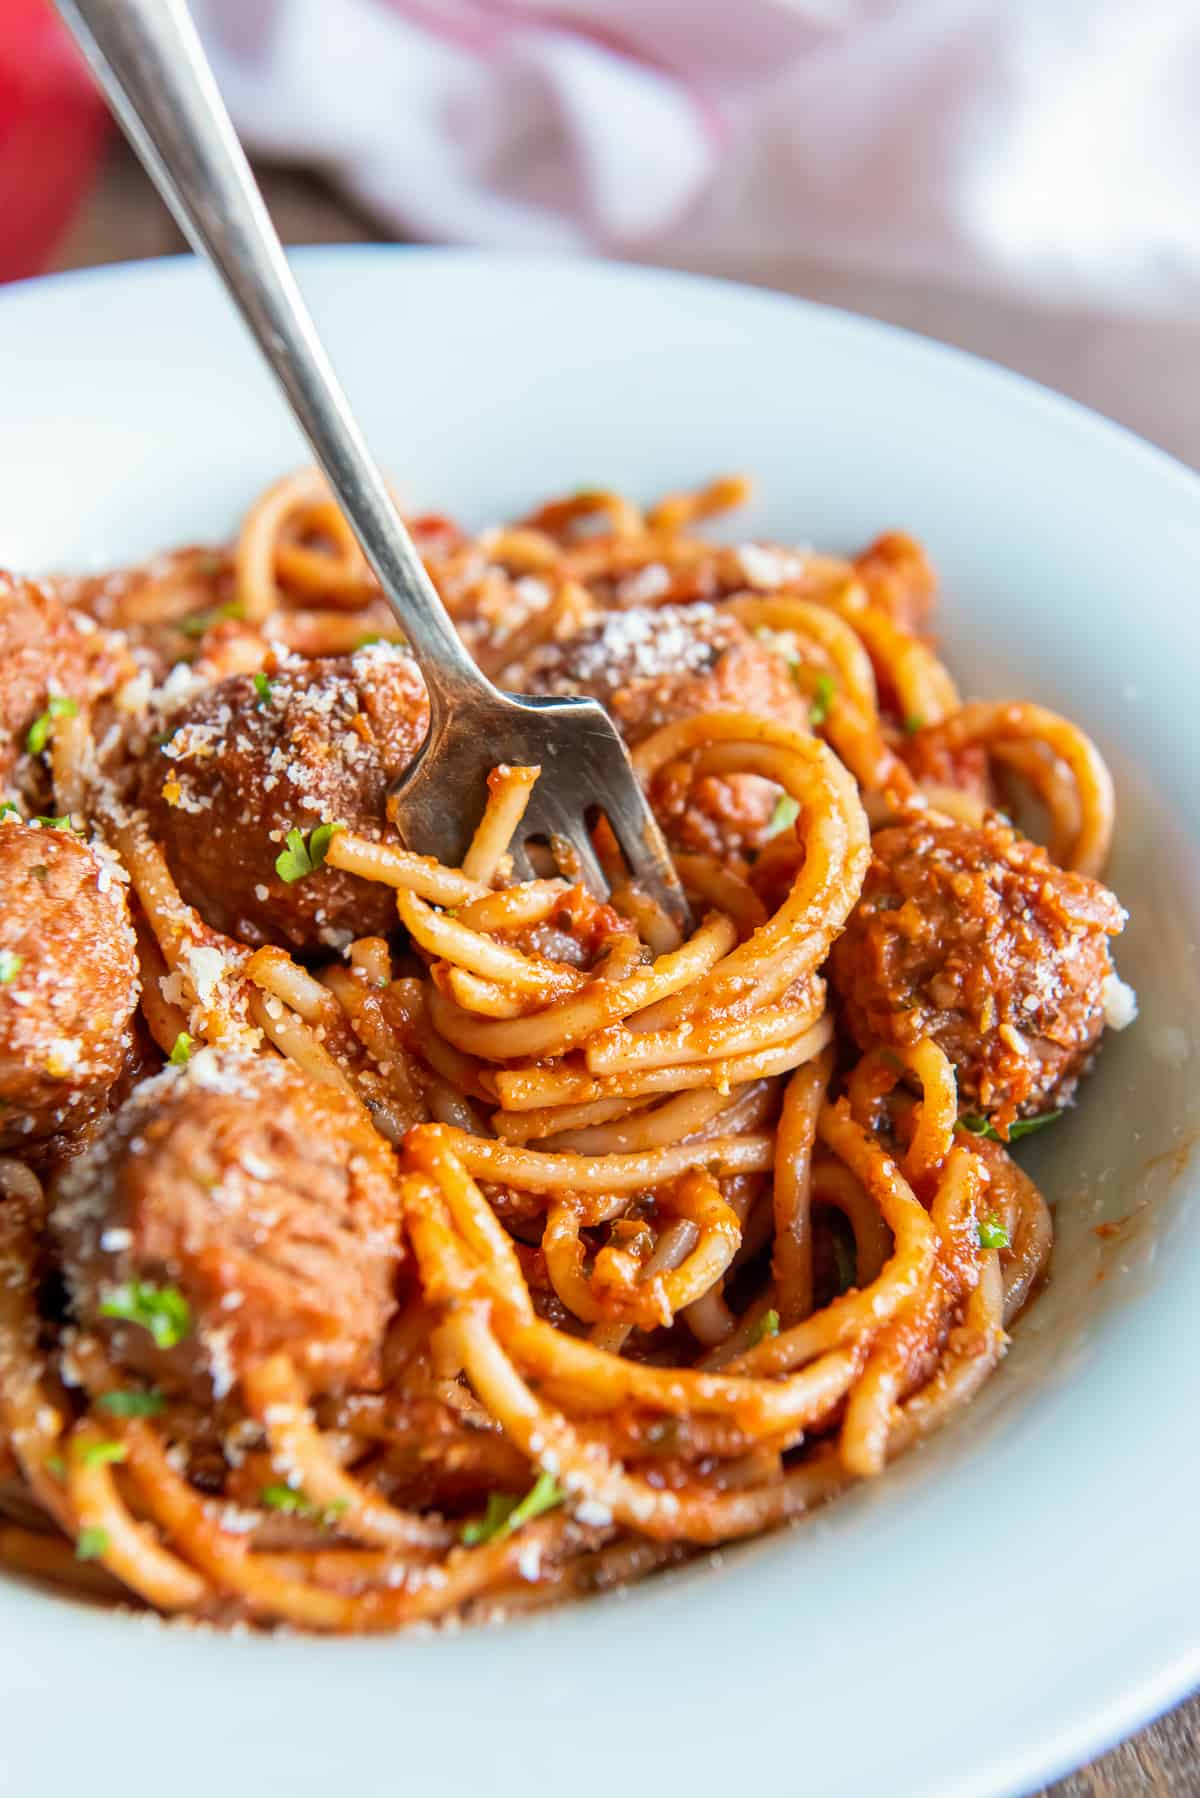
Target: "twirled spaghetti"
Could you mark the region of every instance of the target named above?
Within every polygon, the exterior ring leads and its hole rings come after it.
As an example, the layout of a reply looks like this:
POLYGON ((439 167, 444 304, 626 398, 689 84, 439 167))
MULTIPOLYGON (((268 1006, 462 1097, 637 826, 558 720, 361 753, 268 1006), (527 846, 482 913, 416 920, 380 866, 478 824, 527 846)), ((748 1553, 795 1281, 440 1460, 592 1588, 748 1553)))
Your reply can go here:
POLYGON ((631 885, 601 819, 595 844, 613 889, 602 903, 547 852, 534 880, 514 881, 508 845, 542 769, 498 767, 464 866, 442 867, 397 842, 382 807, 387 780, 421 738, 423 694, 362 556, 317 477, 303 473, 256 501, 231 551, 183 551, 125 575, 0 591, 26 649, 19 682, 0 673, 6 805, 0 827, 0 1261, 0 1560, 80 1592, 201 1619, 344 1632, 503 1614, 602 1589, 800 1515, 885 1466, 969 1399, 994 1367, 1051 1251, 1050 1212, 1006 1144, 1065 1105, 1103 1027, 1132 1011, 1107 954, 1124 914, 1097 881, 1112 833, 1112 788, 1098 751, 1077 728, 1036 704, 964 705, 924 632, 933 580, 916 544, 888 535, 852 561, 767 545, 718 546, 695 528, 744 496, 732 478, 644 510, 613 492, 580 493, 474 539, 440 516, 411 521, 431 573, 473 654, 500 681, 541 691, 594 691, 611 706, 670 838, 699 922, 678 942, 631 885), (1001 815, 1024 792, 1047 813, 1053 862, 1001 815))

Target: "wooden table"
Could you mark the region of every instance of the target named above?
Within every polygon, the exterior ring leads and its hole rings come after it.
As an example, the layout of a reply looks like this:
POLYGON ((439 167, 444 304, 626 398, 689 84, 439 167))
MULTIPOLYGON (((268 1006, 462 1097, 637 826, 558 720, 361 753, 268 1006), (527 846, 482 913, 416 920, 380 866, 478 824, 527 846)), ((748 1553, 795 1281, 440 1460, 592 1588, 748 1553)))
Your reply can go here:
MULTIPOLYGON (((1200 1791, 1200 1694, 1096 1762, 1029 1798, 1131 1798, 1138 1793, 1159 1798, 1195 1798, 1200 1791)), ((56 265, 62 269, 174 253, 186 245, 132 157, 120 144, 114 146, 91 197, 63 245, 56 265)), ((373 241, 382 235, 370 219, 339 199, 319 180, 292 170, 270 167, 257 171, 283 241, 311 243, 373 241)))

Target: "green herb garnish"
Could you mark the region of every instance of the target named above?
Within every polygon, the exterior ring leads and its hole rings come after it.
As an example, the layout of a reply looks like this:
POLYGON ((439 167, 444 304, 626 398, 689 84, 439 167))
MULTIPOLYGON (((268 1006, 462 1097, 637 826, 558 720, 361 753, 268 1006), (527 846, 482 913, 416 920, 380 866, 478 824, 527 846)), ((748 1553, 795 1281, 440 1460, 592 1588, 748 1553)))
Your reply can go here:
POLYGON ((339 822, 321 824, 310 832, 307 840, 299 829, 294 827, 288 831, 285 848, 276 859, 276 871, 283 880, 290 884, 318 870, 324 864, 332 836, 346 827, 339 822))
POLYGON ((263 672, 259 671, 253 675, 253 685, 258 698, 258 709, 264 708, 269 701, 272 689, 272 682, 263 672))
POLYGON ((177 1036, 168 1057, 170 1064, 177 1066, 186 1065, 190 1058, 193 1043, 193 1039, 187 1031, 180 1031, 177 1036))
POLYGON ((178 628, 185 637, 195 639, 203 637, 212 626, 225 619, 240 619, 244 617, 244 609, 240 602, 230 601, 218 607, 190 615, 181 621, 178 628))
POLYGON ((915 713, 905 717, 903 724, 905 734, 911 736, 916 734, 925 727, 925 720, 923 714, 915 713))
POLYGON ((82 1530, 76 1540, 75 1551, 76 1558, 81 1561, 92 1560, 103 1556, 108 1551, 110 1543, 108 1532, 101 1528, 89 1527, 82 1530))
POLYGON ((494 1492, 489 1494, 483 1518, 466 1523, 461 1530, 461 1541, 468 1546, 476 1546, 490 1541, 507 1532, 505 1527, 516 1508, 518 1501, 515 1495, 494 1492))
POLYGON ((66 1464, 61 1454, 56 1453, 47 1456, 43 1464, 46 1471, 53 1477, 60 1480, 66 1479, 66 1464))
POLYGON ((260 1494, 260 1502, 269 1509, 282 1513, 313 1519, 332 1525, 348 1507, 348 1500, 337 1500, 326 1506, 315 1505, 302 1490, 290 1486, 281 1481, 264 1487, 260 1494))
POLYGON ((168 1350, 186 1338, 191 1328, 190 1308, 183 1294, 174 1286, 159 1286, 134 1280, 112 1288, 100 1306, 101 1315, 139 1325, 148 1331, 159 1349, 168 1350))
POLYGON ((777 1336, 780 1330, 780 1320, 778 1312, 774 1309, 769 1309, 757 1321, 749 1337, 748 1346, 753 1347, 757 1345, 767 1338, 777 1336))
POLYGON ((124 1442, 114 1440, 104 1440, 79 1445, 75 1451, 75 1458, 81 1465, 88 1467, 123 1462, 127 1457, 127 1448, 124 1442))
POLYGON ((0 953, 0 985, 7 985, 15 979, 23 964, 23 957, 10 949, 2 949, 0 953))
POLYGON ((789 794, 781 793, 776 801, 768 823, 767 832, 768 837, 774 836, 794 824, 799 815, 800 807, 798 801, 789 794))
POLYGON ((994 1218, 979 1220, 977 1228, 979 1245, 986 1249, 998 1249, 1010 1247, 1010 1236, 1004 1225, 994 1218))
POLYGON ((0 804, 0 822, 5 822, 11 820, 22 821, 22 815, 18 807, 8 800, 0 804))
POLYGON ((267 1508, 289 1514, 311 1513, 313 1507, 302 1491, 291 1487, 284 1483, 275 1483, 263 1488, 260 1494, 260 1500, 267 1508))
POLYGON ((1031 1118, 1017 1119, 1009 1128, 1009 1141, 1016 1141, 1040 1130, 1058 1120, 1062 1115, 1062 1109, 1058 1109, 1031 1118))
POLYGON ((45 750, 51 737, 54 723, 59 718, 77 716, 78 706, 76 700, 66 695, 56 694, 50 696, 46 710, 34 721, 27 732, 25 746, 28 753, 38 754, 45 750))
POLYGON ((814 729, 824 724, 828 718, 833 698, 836 691, 836 682, 830 673, 823 673, 818 676, 814 689, 809 714, 810 722, 814 729))
POLYGON ((112 1416, 127 1418, 149 1417, 160 1414, 165 1407, 166 1400, 163 1394, 156 1390, 131 1390, 110 1390, 96 1399, 97 1407, 112 1416))
POLYGON ((74 820, 70 814, 60 816, 38 815, 31 820, 34 824, 50 829, 75 831, 77 835, 82 833, 82 827, 75 824, 74 820))
POLYGON ((511 1494, 493 1493, 489 1495, 484 1517, 468 1523, 462 1528, 461 1539, 466 1546, 474 1546, 504 1539, 530 1521, 564 1502, 566 1494, 549 1473, 542 1472, 529 1492, 520 1500, 511 1494))
MULTIPOLYGON (((1037 1116, 1015 1120, 1009 1128, 1007 1142, 1015 1142, 1046 1127, 1062 1116, 1060 1109, 1037 1116)), ((958 1119, 958 1126, 974 1136, 1000 1141, 1005 1140, 987 1118, 981 1115, 964 1115, 958 1119)))

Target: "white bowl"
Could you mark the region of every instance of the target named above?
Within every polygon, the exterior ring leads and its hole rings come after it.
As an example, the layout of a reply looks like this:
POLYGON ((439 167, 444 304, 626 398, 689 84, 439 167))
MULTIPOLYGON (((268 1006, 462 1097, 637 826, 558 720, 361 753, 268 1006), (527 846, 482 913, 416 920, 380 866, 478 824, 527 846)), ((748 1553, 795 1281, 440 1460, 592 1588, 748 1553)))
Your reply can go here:
MULTIPOLYGON (((1068 713, 1095 735, 1115 772, 1120 806, 1113 883, 1133 914, 1118 960, 1143 1000, 1138 1026, 1108 1043, 1076 1113, 1029 1148, 1028 1160, 1057 1207, 1055 1274, 983 1395, 939 1437, 809 1523, 631 1592, 497 1630, 352 1642, 214 1634, 99 1612, 0 1583, 0 1715, 6 1790, 121 1798, 147 1777, 175 1798, 212 1793, 529 1795, 553 1786, 579 1798, 634 1792, 917 1795, 1017 1793, 1089 1757, 1182 1695, 1200 1676, 1199 1365, 1193 1321, 1200 1280, 1200 1178, 1188 1163, 1200 1116, 1197 1064, 1200 804, 1193 764, 1200 677, 1200 482, 1132 437, 1017 378, 895 330, 755 291, 611 267, 446 253, 354 249, 302 254, 300 276, 369 435, 409 496, 479 524, 515 513, 542 494, 605 483, 648 496, 733 468, 757 473, 760 497, 738 532, 853 547, 887 524, 907 527, 927 544, 945 579, 938 624, 969 693, 1030 696, 1068 713), (1130 1216, 1110 1241, 1093 1226, 1130 1216)), ((0 492, 0 562, 21 569, 99 565, 181 541, 226 536, 252 493, 305 454, 215 284, 188 261, 34 282, 0 296, 0 390, 6 453, 0 492)))

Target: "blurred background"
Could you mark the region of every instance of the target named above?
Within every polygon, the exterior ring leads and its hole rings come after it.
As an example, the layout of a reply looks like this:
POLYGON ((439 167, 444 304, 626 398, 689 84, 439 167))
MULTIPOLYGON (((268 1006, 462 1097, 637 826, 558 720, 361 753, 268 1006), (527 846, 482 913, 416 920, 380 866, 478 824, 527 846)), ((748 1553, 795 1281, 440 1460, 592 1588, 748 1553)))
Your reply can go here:
MULTIPOLYGON (((733 276, 871 313, 977 351, 1076 396, 1200 467, 1200 0, 585 0, 194 0, 193 11, 286 242, 396 239, 598 254, 733 276)), ((0 0, 0 279, 176 251, 183 244, 142 173, 108 124, 46 0, 0 0)))

